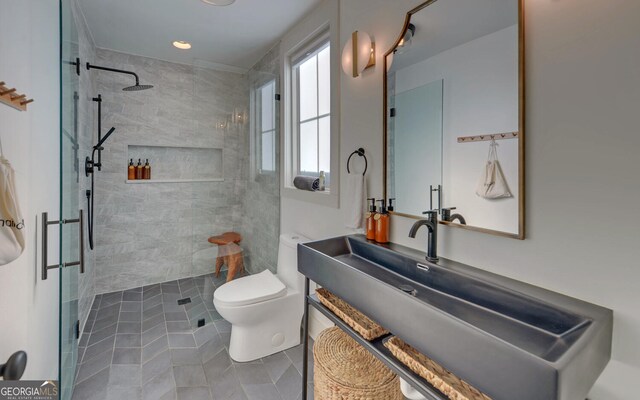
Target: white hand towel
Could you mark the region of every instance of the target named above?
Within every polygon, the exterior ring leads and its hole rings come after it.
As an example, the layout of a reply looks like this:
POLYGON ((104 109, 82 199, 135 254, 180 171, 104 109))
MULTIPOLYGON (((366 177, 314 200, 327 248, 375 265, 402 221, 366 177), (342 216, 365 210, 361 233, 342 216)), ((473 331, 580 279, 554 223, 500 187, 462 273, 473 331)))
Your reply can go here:
POLYGON ((349 173, 347 176, 344 209, 345 227, 353 229, 361 229, 363 225, 366 199, 365 177, 360 173, 349 173))

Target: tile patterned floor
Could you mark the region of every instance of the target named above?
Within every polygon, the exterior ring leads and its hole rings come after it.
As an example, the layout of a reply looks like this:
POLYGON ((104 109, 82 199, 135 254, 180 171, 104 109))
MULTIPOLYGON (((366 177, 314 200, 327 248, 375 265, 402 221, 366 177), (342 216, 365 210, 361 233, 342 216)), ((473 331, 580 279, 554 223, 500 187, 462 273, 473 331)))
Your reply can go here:
MULTIPOLYGON (((212 300, 215 288, 224 282, 224 277, 217 279, 209 275, 97 296, 80 343, 78 368, 73 400, 261 400, 301 400, 302 346, 249 363, 236 363, 229 358, 228 351, 231 326, 216 313, 212 300), (192 329, 193 322, 207 314, 212 321, 202 328, 192 329), (192 300, 190 304, 178 305, 176 300, 190 296, 192 300)), ((312 369, 312 356, 310 352, 310 365, 312 369)), ((308 386, 312 393, 312 383, 308 386)))

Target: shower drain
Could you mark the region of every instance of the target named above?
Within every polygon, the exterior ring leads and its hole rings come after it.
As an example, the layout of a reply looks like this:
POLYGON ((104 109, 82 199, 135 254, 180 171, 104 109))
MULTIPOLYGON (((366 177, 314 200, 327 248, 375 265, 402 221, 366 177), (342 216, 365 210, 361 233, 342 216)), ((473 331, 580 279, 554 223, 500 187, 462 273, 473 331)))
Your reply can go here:
POLYGON ((185 298, 177 300, 178 305, 184 305, 192 302, 190 297, 186 297, 188 298, 185 298))

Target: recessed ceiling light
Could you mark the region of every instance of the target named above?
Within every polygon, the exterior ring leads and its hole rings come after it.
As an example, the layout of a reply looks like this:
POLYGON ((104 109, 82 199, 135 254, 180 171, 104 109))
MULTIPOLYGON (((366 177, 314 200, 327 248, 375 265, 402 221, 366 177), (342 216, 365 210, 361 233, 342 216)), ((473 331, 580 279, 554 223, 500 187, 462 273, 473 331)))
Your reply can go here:
POLYGON ((227 6, 235 2, 235 0, 202 0, 203 2, 211 5, 222 6, 227 6))
POLYGON ((191 48, 192 47, 191 44, 185 41, 179 40, 181 41, 175 41, 173 42, 173 46, 179 49, 186 50, 191 48))

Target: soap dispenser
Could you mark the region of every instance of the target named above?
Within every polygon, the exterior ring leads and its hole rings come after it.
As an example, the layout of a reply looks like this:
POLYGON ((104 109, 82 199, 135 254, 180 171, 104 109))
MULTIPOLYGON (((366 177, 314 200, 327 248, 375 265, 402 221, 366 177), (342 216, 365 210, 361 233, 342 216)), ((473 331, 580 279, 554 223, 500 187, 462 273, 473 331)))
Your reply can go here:
POLYGON ((151 169, 148 158, 146 160, 143 171, 143 179, 148 180, 152 179, 151 178, 151 169))
POLYGON ((376 222, 375 218, 376 214, 375 198, 368 198, 367 201, 371 202, 369 206, 369 211, 366 216, 366 238, 369 240, 375 240, 376 230, 376 222))
POLYGON ((376 223, 375 234, 375 241, 379 243, 389 243, 390 227, 390 216, 385 206, 385 200, 383 199, 377 201, 381 203, 380 208, 380 212, 376 214, 374 218, 376 223))
POLYGON ((393 198, 390 198, 388 202, 388 204, 387 211, 392 212, 394 211, 394 207, 393 202, 397 199, 393 198))
POLYGON ((140 180, 143 179, 143 166, 141 162, 141 159, 139 159, 138 163, 135 169, 135 178, 136 180, 140 180))
POLYGON ((133 159, 130 159, 130 162, 128 166, 128 180, 135 180, 136 178, 136 172, 135 167, 133 161, 133 159))

